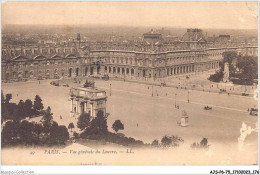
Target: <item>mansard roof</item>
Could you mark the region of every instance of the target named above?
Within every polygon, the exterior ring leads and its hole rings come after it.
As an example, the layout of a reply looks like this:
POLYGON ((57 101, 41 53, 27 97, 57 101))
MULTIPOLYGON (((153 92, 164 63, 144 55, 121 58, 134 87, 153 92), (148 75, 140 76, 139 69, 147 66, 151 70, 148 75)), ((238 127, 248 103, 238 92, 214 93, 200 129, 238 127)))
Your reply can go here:
POLYGON ((72 58, 76 58, 81 56, 79 55, 84 55, 85 52, 75 47, 52 47, 46 46, 48 47, 36 46, 19 47, 15 46, 7 46, 6 48, 2 49, 2 60, 4 61, 19 60, 19 62, 22 58, 25 60, 36 60, 53 59, 72 58))
POLYGON ((49 59, 62 59, 62 57, 56 54, 49 59))
POLYGON ((181 40, 181 41, 188 42, 206 42, 206 40, 202 32, 202 30, 198 29, 188 29, 186 33, 183 36, 181 40))
POLYGON ((78 57, 74 54, 69 54, 64 57, 66 58, 76 58, 78 57))

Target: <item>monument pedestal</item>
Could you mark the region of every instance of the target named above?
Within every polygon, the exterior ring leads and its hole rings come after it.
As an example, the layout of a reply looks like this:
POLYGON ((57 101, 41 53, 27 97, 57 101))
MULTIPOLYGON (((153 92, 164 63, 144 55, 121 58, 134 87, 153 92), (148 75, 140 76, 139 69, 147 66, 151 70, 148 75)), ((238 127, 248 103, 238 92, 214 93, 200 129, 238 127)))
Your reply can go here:
POLYGON ((224 82, 222 81, 219 83, 221 87, 233 87, 234 85, 232 82, 228 81, 224 82))

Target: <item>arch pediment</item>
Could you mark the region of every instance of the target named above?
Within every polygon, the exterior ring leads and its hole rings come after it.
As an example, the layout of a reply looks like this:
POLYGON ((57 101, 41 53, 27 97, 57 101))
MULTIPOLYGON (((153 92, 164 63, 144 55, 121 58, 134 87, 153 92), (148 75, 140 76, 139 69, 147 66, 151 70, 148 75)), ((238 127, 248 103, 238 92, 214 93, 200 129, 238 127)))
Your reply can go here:
POLYGON ((74 54, 69 54, 64 57, 68 58, 76 58, 76 55, 74 54))
POLYGON ((60 56, 56 54, 56 56, 55 54, 52 58, 51 56, 51 59, 61 59, 61 57, 60 56))
POLYGON ((33 58, 35 60, 42 60, 46 59, 46 57, 41 55, 38 55, 33 58))

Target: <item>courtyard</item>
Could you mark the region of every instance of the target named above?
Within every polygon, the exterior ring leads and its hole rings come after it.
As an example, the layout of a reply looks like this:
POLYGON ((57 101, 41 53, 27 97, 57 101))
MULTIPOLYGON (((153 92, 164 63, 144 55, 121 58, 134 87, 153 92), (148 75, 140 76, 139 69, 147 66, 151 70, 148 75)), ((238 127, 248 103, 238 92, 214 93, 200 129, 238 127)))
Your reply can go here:
MULTIPOLYGON (((175 87, 163 87, 159 86, 112 80, 107 81, 99 80, 95 80, 95 86, 106 91, 108 97, 107 102, 107 111, 110 115, 108 117, 108 129, 112 131, 111 126, 115 120, 121 120, 126 128, 122 131, 127 137, 131 137, 141 140, 145 143, 150 143, 157 138, 159 142, 164 135, 174 135, 184 138, 184 147, 188 148, 193 142, 200 142, 204 137, 207 138, 211 147, 220 149, 225 152, 228 151, 233 153, 237 152, 238 144, 238 140, 243 122, 252 128, 255 128, 258 121, 257 117, 249 115, 248 108, 257 106, 258 101, 252 97, 237 95, 230 95, 198 90, 174 88, 175 87), (177 124, 180 120, 184 109, 189 117, 189 127, 181 127, 177 124), (210 106, 213 110, 204 110, 204 106, 210 106), (175 103, 179 108, 175 108, 175 103)), ((78 86, 81 84, 71 82, 70 87, 56 86, 49 85, 52 80, 40 80, 42 81, 19 82, 6 84, 2 84, 3 94, 12 93, 13 97, 12 101, 18 103, 20 99, 24 100, 29 99, 33 100, 37 93, 42 99, 45 107, 50 106, 54 115, 54 120, 60 124, 67 126, 72 121, 76 127, 77 120, 69 115, 70 111, 69 90, 71 86, 78 86)), ((253 132, 245 138, 246 147, 250 153, 250 161, 254 162, 257 157, 253 152, 257 151, 258 146, 257 143, 258 132, 253 132)))

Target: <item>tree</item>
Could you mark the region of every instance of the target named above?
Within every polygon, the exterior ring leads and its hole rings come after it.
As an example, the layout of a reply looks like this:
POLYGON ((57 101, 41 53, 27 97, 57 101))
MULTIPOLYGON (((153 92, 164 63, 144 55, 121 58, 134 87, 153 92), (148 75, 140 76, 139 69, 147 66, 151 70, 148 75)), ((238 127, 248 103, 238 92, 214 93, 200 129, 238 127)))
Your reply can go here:
POLYGON ((44 130, 43 131, 43 126, 40 124, 35 124, 34 129, 34 131, 33 131, 37 136, 36 144, 39 144, 40 142, 40 137, 44 130))
POLYGON ((65 144, 65 141, 68 140, 69 136, 69 135, 68 131, 66 127, 62 125, 63 126, 59 126, 57 122, 53 122, 52 126, 50 128, 50 133, 49 144, 53 145, 58 144, 65 144))
POLYGON ((12 98, 12 94, 6 94, 5 103, 9 103, 12 98))
POLYGON ((256 57, 237 55, 237 53, 233 51, 223 52, 223 59, 220 63, 220 70, 213 75, 209 76, 209 80, 216 82, 222 81, 224 68, 224 63, 229 63, 229 76, 234 79, 230 79, 234 82, 232 83, 241 84, 253 84, 255 78, 256 80, 258 76, 258 61, 257 57, 256 57), (233 64, 236 63, 236 65, 233 64))
POLYGON ((2 144, 5 145, 10 145, 18 142, 18 135, 20 131, 20 121, 7 121, 4 126, 2 130, 1 136, 2 138, 2 144))
POLYGON ((234 59, 236 59, 238 57, 237 52, 233 51, 225 51, 227 52, 223 52, 223 61, 224 63, 227 62, 230 64, 228 65, 232 65, 234 59))
POLYGON ((42 103, 42 100, 39 95, 36 95, 35 98, 33 108, 38 111, 42 110, 44 107, 42 103))
POLYGON ((90 114, 88 113, 82 113, 79 117, 78 119, 77 126, 80 130, 83 130, 87 128, 88 126, 89 128, 90 122, 90 114))
POLYGON ((99 110, 96 117, 90 122, 90 126, 87 128, 86 129, 86 134, 90 136, 91 134, 92 136, 95 135, 99 137, 102 138, 108 134, 107 118, 108 117, 104 116, 104 112, 101 110, 99 110))
POLYGON ((44 132, 46 133, 50 132, 50 127, 52 126, 53 120, 53 113, 51 113, 51 109, 48 105, 48 107, 44 114, 42 118, 43 128, 44 126, 44 132))
POLYGON ((215 82, 220 82, 223 78, 223 71, 218 71, 214 74, 210 75, 209 80, 215 82))
POLYGON ((32 101, 29 99, 27 99, 24 103, 24 113, 26 114, 24 114, 27 118, 27 116, 31 116, 33 114, 32 111, 32 106, 33 108, 32 101))
POLYGON ((15 110, 14 115, 14 120, 20 120, 24 118, 25 116, 24 105, 24 101, 22 100, 20 100, 15 110))
POLYGON ((71 122, 70 124, 69 122, 68 129, 71 129, 71 133, 73 128, 75 128, 75 127, 73 122, 71 122))
POLYGON ((204 148, 206 148, 210 145, 208 145, 208 141, 207 138, 203 138, 200 143, 200 146, 204 148))
POLYGON ((101 110, 99 110, 96 117, 91 121, 91 128, 94 129, 95 133, 103 134, 108 132, 107 119, 107 118, 108 117, 104 116, 104 112, 101 110))
POLYGON ((5 104, 2 103, 1 108, 1 116, 2 118, 1 123, 4 123, 2 122, 8 119, 8 118, 12 118, 12 116, 10 116, 10 115, 7 108, 5 104))
POLYGON ((5 103, 5 99, 2 89, 1 91, 1 102, 2 104, 5 103))
POLYGON ((65 144, 65 140, 66 142, 69 138, 69 133, 66 127, 62 125, 60 126, 58 126, 57 132, 57 136, 56 140, 57 139, 56 141, 59 143, 57 144, 65 144))
POLYGON ((191 148, 196 149, 205 149, 209 148, 210 145, 208 145, 208 139, 207 138, 203 138, 200 143, 194 142, 195 143, 191 144, 191 148))
POLYGON ((117 134, 118 130, 124 130, 124 124, 122 124, 120 120, 115 120, 115 121, 112 126, 112 128, 117 134))
POLYGON ((164 136, 161 140, 162 145, 165 147, 173 146, 174 147, 178 147, 180 143, 183 143, 184 141, 181 137, 175 136, 164 136))
POLYGON ((159 146, 159 142, 156 138, 152 143, 152 146, 157 146, 155 147, 159 146))
POLYGON ((238 78, 243 81, 243 84, 252 84, 254 79, 257 78, 258 74, 258 68, 257 59, 253 58, 255 57, 247 56, 240 56, 237 61, 237 65, 236 65, 239 70, 240 74, 239 72, 238 78))
POLYGON ((162 145, 166 147, 170 146, 172 142, 171 138, 167 136, 164 136, 161 140, 162 145))
POLYGON ((33 134, 34 128, 34 124, 27 121, 28 120, 24 120, 21 122, 19 134, 20 139, 20 143, 24 143, 26 146, 27 144, 31 145, 33 144, 35 139, 33 134))

